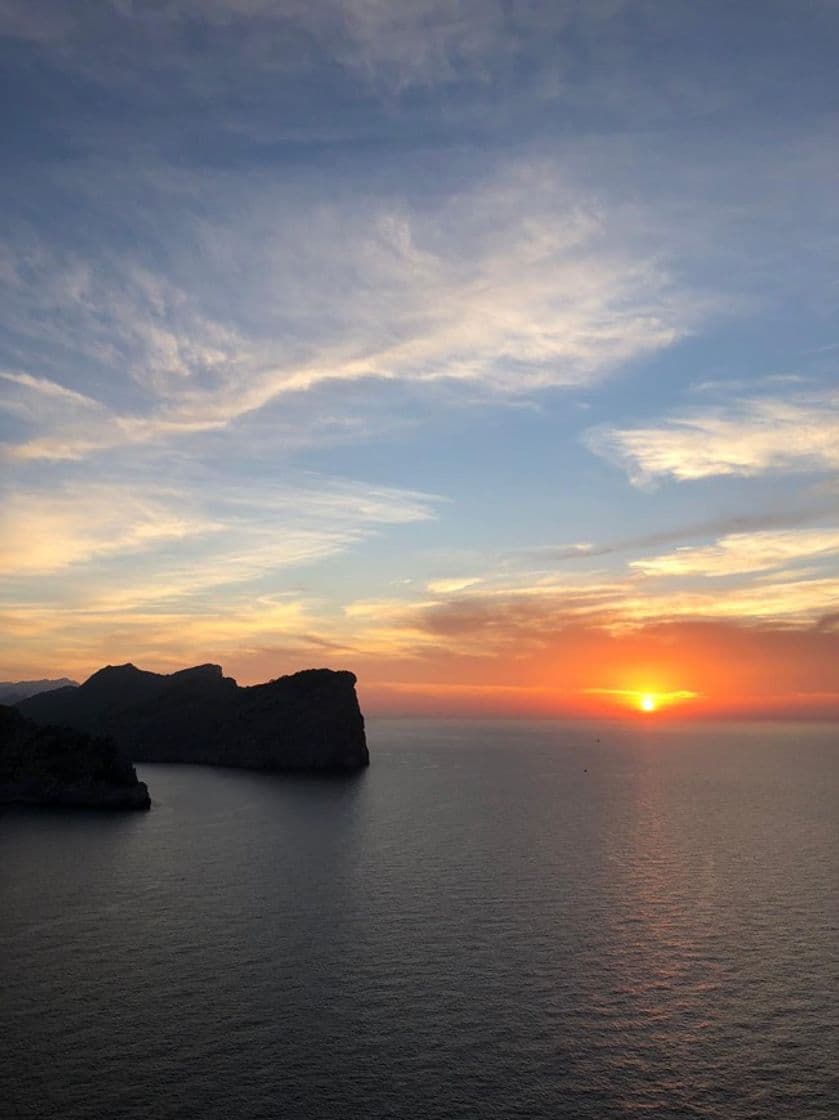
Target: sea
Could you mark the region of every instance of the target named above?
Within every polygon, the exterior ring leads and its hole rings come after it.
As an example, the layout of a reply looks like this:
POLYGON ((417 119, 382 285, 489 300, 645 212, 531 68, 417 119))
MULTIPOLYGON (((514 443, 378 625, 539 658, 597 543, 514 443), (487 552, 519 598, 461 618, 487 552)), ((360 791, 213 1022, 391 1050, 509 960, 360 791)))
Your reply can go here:
POLYGON ((199 767, 142 765, 154 802, 148 814, 4 809, 0 815, 0 1116, 42 1120, 299 1118, 433 1120, 485 1118, 652 1118, 664 1120, 835 1120, 839 1115, 839 729, 834 725, 695 724, 687 726, 641 719, 627 723, 369 720, 370 768, 348 779, 293 777, 199 767))

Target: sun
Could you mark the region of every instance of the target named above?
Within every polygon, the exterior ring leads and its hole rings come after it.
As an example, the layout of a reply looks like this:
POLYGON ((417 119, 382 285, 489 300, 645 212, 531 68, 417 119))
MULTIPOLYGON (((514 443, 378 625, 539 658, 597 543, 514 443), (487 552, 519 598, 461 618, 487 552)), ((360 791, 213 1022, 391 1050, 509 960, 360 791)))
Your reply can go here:
POLYGON ((668 690, 650 688, 648 679, 647 690, 627 687, 589 687, 584 690, 585 694, 603 697, 619 708, 626 715, 628 711, 664 718, 670 714, 672 708, 700 698, 700 693, 688 689, 668 690))

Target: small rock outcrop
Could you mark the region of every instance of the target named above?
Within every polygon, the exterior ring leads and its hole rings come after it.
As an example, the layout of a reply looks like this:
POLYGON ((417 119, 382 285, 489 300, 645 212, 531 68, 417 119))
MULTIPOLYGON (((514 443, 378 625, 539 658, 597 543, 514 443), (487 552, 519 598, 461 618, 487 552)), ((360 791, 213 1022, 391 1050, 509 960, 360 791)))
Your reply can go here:
POLYGON ((41 726, 27 719, 13 707, 0 705, 0 804, 16 803, 123 809, 149 809, 150 799, 146 785, 138 780, 134 766, 121 756, 114 742, 65 727, 41 726))
POLYGON ((28 717, 40 723, 61 724, 92 734, 113 737, 125 757, 137 762, 198 763, 274 771, 350 772, 366 766, 369 761, 362 716, 355 690, 356 677, 350 672, 325 669, 306 670, 252 687, 240 687, 216 665, 204 665, 167 675, 146 672, 129 664, 102 668, 80 686, 58 689, 31 697, 17 706, 28 717))

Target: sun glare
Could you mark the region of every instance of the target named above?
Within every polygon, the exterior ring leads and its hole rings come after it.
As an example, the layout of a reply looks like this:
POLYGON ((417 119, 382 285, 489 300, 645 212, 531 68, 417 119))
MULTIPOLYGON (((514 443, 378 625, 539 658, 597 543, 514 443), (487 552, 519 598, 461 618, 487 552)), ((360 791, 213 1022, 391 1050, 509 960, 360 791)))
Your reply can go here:
POLYGON ((671 690, 642 691, 634 688, 590 687, 585 690, 588 695, 600 696, 618 706, 626 714, 627 709, 646 714, 668 714, 672 708, 699 699, 700 694, 694 691, 685 689, 671 690))

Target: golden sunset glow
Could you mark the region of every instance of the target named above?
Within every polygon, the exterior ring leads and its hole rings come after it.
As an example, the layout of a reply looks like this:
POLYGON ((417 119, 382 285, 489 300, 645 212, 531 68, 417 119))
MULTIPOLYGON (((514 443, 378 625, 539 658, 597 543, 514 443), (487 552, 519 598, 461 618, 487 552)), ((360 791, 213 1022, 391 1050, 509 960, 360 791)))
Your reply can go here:
POLYGON ((823 296, 835 282, 835 260, 809 247, 835 245, 835 178, 821 105, 839 25, 839 2, 761 4, 754 37, 745 33, 747 4, 642 4, 600 4, 440 0, 328 0, 318 3, 169 0, 165 19, 146 20, 142 4, 0 0, 3 48, 15 51, 15 102, 23 144, 6 153, 16 186, 3 197, 8 236, 0 248, 0 683, 86 678, 108 663, 166 673, 211 661, 245 686, 317 665, 354 671, 369 715, 616 719, 650 727, 681 719, 839 719, 839 393, 833 364, 837 339, 823 296), (714 48, 727 18, 748 62, 714 48), (75 80, 96 86, 96 98, 66 97, 75 80), (648 51, 660 15, 668 50, 648 51), (340 145, 341 172, 323 163, 332 143, 340 145), (74 222, 65 222, 71 150, 74 222), (149 83, 147 35, 154 35, 154 81, 149 83), (788 10, 795 15, 795 51, 788 46, 788 10), (677 74, 681 96, 659 98, 677 74), (764 142, 781 119, 784 143, 764 142), (555 67, 584 43, 578 63, 555 67), (149 95, 170 111, 150 114, 149 95), (700 120, 702 144, 687 141, 700 120))
POLYGON ((606 714, 610 706, 626 713, 627 709, 647 714, 658 713, 679 709, 685 715, 696 708, 698 701, 701 705, 702 698, 697 691, 689 689, 663 689, 658 690, 627 688, 590 687, 584 690, 586 695, 591 696, 606 706, 600 709, 601 714, 606 714))

